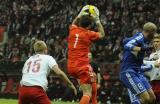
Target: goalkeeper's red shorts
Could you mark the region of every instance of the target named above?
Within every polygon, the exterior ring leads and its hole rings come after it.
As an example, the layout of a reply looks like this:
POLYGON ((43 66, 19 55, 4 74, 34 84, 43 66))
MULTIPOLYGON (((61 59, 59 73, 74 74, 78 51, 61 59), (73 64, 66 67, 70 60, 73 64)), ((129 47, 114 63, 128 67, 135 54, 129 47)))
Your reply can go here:
POLYGON ((43 89, 42 87, 38 86, 21 86, 19 89, 19 96, 18 100, 19 98, 18 104, 51 104, 51 103, 46 93, 43 89))
POLYGON ((68 73, 72 76, 79 80, 80 82, 80 84, 90 84, 96 82, 96 75, 93 70, 91 66, 89 65, 85 65, 81 67, 68 67, 68 73))

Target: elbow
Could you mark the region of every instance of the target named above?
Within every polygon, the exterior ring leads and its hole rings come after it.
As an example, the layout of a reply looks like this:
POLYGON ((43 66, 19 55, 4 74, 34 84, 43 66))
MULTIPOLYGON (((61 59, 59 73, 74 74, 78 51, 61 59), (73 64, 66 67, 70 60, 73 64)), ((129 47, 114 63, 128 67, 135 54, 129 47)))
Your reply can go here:
POLYGON ((99 36, 100 38, 104 38, 105 37, 105 33, 101 33, 99 36))

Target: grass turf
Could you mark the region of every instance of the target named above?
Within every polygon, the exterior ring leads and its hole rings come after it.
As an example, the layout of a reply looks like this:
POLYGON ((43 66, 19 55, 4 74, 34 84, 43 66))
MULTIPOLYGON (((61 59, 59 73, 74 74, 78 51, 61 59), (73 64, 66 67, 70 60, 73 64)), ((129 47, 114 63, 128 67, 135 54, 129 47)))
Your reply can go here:
MULTIPOLYGON (((18 100, 12 99, 0 99, 0 104, 18 104, 18 100)), ((52 104, 77 104, 79 103, 66 102, 58 101, 54 101, 56 102, 52 102, 52 104)))

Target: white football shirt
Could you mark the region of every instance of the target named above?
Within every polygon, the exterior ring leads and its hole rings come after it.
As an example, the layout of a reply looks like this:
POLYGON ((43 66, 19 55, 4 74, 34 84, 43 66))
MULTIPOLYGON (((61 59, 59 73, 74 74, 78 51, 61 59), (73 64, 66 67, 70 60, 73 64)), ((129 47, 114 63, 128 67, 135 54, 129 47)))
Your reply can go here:
POLYGON ((22 78, 20 83, 21 85, 30 86, 41 86, 45 91, 47 88, 48 84, 47 77, 50 71, 54 65, 58 65, 57 64, 55 60, 52 56, 41 54, 37 54, 32 56, 25 62, 22 72, 22 78))
MULTIPOLYGON (((145 76, 146 75, 150 77, 150 80, 160 80, 160 69, 157 68, 153 68, 152 70, 145 72, 145 76)), ((158 51, 157 51, 151 54, 149 58, 150 61, 144 61, 144 64, 153 64, 156 60, 160 60, 160 50, 158 51)))

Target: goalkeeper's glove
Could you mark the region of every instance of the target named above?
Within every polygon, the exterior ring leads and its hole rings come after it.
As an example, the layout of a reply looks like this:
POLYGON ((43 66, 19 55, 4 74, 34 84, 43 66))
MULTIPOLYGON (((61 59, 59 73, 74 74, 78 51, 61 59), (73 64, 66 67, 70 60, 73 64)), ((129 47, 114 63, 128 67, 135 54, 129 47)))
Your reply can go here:
POLYGON ((78 17, 80 17, 85 15, 89 15, 89 5, 85 5, 87 6, 84 6, 78 15, 78 17))
POLYGON ((98 8, 94 6, 93 10, 94 8, 94 13, 92 13, 99 17, 100 13, 99 15, 99 11, 98 8))
POLYGON ((99 15, 99 11, 97 7, 92 7, 90 11, 90 16, 92 16, 96 23, 100 23, 99 15), (92 9, 93 12, 91 12, 92 9))

